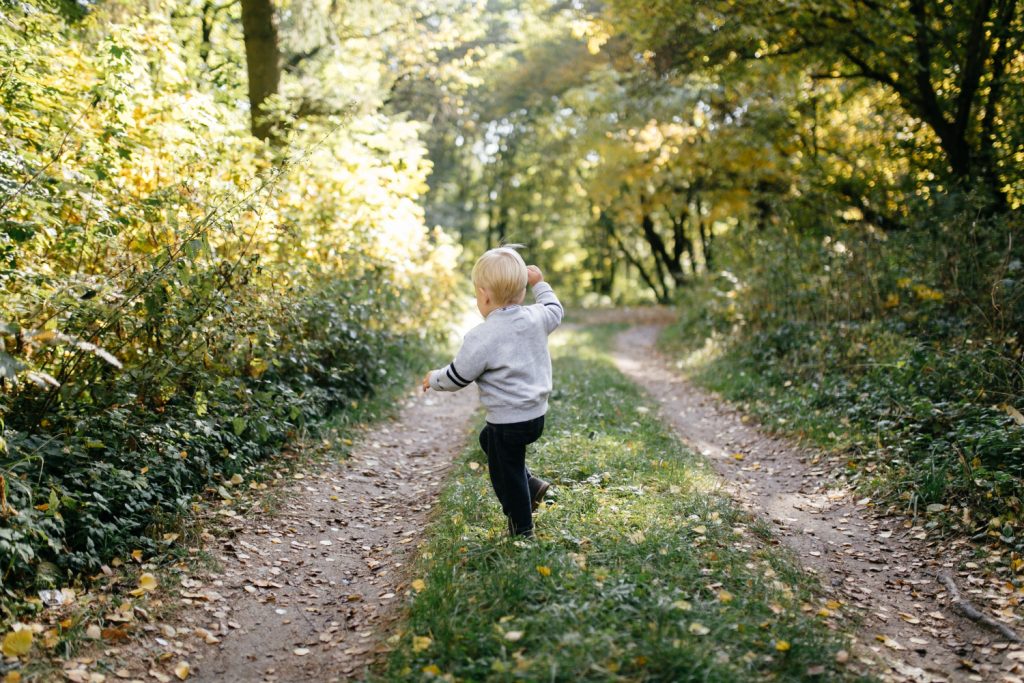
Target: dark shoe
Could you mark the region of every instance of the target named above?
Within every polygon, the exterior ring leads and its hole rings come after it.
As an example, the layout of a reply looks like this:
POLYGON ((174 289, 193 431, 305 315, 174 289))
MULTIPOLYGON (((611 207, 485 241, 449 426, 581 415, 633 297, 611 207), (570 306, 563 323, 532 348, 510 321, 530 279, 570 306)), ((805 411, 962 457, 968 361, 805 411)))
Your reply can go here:
POLYGON ((537 477, 530 475, 528 482, 531 500, 532 510, 536 512, 550 487, 550 483, 537 477))
POLYGON ((533 538, 534 534, 532 526, 526 530, 518 531, 510 518, 507 518, 509 537, 525 539, 533 538))

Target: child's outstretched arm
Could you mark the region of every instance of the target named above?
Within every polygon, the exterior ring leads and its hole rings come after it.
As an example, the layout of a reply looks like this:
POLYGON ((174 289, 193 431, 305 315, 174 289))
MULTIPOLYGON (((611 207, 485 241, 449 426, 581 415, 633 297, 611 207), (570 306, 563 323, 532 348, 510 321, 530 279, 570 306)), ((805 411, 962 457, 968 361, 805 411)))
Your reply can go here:
POLYGON ((442 368, 428 372, 422 381, 423 392, 431 389, 442 391, 457 391, 467 386, 477 379, 486 369, 486 349, 476 338, 471 331, 465 338, 462 346, 453 361, 442 368))
POLYGON ((564 317, 564 309, 551 287, 544 281, 542 271, 535 265, 527 266, 528 284, 533 287, 534 295, 537 303, 543 305, 545 330, 549 334, 558 327, 564 317))

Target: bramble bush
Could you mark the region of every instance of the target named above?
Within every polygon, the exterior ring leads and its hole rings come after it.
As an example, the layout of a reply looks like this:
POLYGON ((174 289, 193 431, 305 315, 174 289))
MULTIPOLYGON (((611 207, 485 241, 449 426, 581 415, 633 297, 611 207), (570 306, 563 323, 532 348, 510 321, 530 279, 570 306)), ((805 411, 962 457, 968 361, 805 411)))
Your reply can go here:
POLYGON ((158 532, 174 521, 210 483, 250 467, 332 411, 345 408, 401 378, 439 331, 434 313, 453 301, 455 250, 440 231, 427 231, 418 201, 429 167, 415 124, 371 110, 292 121, 272 147, 250 136, 248 114, 237 107, 238 94, 198 68, 172 30, 171 17, 97 8, 73 24, 37 5, 22 3, 3 10, 0 97, 6 131, 0 146, 0 578, 5 588, 62 583, 134 548, 156 553, 158 532))

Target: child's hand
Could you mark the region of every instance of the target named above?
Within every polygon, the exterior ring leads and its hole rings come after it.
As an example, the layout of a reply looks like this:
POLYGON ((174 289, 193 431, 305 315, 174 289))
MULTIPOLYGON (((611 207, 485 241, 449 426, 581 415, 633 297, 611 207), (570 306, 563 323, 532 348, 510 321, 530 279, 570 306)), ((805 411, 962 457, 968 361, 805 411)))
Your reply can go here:
POLYGON ((543 272, 535 265, 527 265, 528 284, 532 286, 543 280, 543 272))
POLYGON ((422 389, 425 393, 430 387, 430 379, 433 372, 428 372, 424 377, 422 381, 422 389))

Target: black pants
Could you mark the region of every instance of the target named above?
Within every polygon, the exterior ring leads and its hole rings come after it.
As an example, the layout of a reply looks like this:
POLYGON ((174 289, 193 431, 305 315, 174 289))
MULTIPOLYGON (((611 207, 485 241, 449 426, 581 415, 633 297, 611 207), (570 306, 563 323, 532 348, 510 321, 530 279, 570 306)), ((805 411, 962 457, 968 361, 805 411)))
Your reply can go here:
POLYGON ((525 464, 526 446, 536 441, 542 435, 544 424, 544 415, 529 421, 506 424, 486 424, 479 437, 481 447, 488 457, 489 474, 493 488, 501 504, 504 514, 509 518, 510 530, 514 535, 530 535, 533 531, 532 508, 528 481, 529 473, 525 464))

